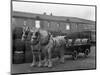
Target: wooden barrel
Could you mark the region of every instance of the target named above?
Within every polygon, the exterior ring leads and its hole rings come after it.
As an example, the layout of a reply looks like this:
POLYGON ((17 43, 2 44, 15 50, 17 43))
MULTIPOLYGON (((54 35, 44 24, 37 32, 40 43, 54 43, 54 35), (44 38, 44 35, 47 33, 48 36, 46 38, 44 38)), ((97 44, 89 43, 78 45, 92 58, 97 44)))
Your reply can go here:
POLYGON ((16 39, 12 41, 15 41, 13 42, 14 50, 12 51, 25 51, 25 45, 24 41, 23 41, 20 39, 16 39))
POLYGON ((16 64, 20 64, 24 63, 24 52, 22 51, 15 51, 13 57, 13 63, 16 64))
POLYGON ((25 53, 24 55, 25 49, 24 41, 21 41, 21 39, 16 39, 14 40, 13 41, 13 47, 12 51, 13 55, 12 60, 13 58, 13 63, 16 64, 24 63, 25 55, 24 57, 25 53))
POLYGON ((21 39, 23 32, 23 28, 21 27, 15 27, 12 33, 13 40, 17 39, 21 39))

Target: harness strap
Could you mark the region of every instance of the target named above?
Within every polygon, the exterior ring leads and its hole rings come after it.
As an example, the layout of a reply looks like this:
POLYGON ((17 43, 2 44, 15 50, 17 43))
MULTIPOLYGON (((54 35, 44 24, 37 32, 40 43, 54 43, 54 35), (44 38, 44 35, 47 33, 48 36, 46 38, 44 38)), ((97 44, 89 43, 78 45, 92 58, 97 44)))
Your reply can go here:
POLYGON ((52 38, 51 38, 53 42, 53 46, 55 49, 56 45, 56 41, 52 38))

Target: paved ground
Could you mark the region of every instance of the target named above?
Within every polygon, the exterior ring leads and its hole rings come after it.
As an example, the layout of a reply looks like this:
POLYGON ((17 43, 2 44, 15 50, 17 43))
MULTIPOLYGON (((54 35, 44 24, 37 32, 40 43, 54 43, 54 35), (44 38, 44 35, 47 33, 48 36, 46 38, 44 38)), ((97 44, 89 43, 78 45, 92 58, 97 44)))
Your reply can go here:
POLYGON ((95 63, 96 65, 95 60, 95 46, 92 46, 91 48, 91 52, 87 58, 85 58, 84 59, 83 54, 81 54, 79 55, 77 60, 73 61, 75 60, 72 60, 72 57, 68 55, 66 55, 65 63, 63 64, 59 62, 56 60, 54 60, 54 67, 53 68, 41 67, 42 68, 36 67, 30 67, 30 63, 22 64, 16 64, 12 65, 11 69, 12 71, 12 73, 22 73, 37 72, 41 72, 54 71, 69 70, 76 70, 81 69, 79 70, 84 69, 95 69, 96 67, 95 63))

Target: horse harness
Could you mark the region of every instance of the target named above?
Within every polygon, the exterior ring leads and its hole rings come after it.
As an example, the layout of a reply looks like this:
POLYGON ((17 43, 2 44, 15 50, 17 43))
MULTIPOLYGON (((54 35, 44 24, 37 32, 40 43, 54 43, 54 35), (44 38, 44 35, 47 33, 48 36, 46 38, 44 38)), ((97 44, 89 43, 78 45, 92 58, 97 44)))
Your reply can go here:
POLYGON ((50 40, 51 35, 50 35, 48 31, 48 38, 46 42, 40 45, 43 46, 48 45, 48 44, 50 40))

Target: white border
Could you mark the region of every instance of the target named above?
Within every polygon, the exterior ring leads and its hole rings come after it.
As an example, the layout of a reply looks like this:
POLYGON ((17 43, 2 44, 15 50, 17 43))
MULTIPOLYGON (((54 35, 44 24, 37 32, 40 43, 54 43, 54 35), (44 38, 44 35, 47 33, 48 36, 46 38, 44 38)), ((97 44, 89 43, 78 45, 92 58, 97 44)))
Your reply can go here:
MULTIPOLYGON (((0 14, 0 75, 3 75, 10 74, 10 15, 11 17, 10 12, 10 0, 1 0, 0 3, 0 11, 1 9, 0 14)), ((40 75, 46 75, 46 74, 50 75, 54 74, 54 75, 58 74, 59 75, 63 74, 61 75, 67 75, 65 74, 70 75, 68 74, 73 75, 73 74, 76 75, 81 75, 79 74, 83 75, 88 74, 92 75, 96 75, 100 74, 100 51, 99 44, 100 40, 98 39, 97 42, 97 61, 98 59, 97 64, 97 70, 91 70, 77 71, 61 72, 45 73, 37 73, 38 75, 42 74, 40 75)), ((97 5, 97 6, 98 13, 100 13, 99 0, 36 0, 36 1, 51 2, 62 3, 66 3, 81 4, 96 5, 97 5)), ((98 33, 97 31, 98 38, 99 38, 100 36, 99 35, 100 21, 99 21, 100 19, 100 14, 96 15, 99 16, 98 18, 97 16, 98 21, 97 22, 97 27, 98 33)), ((28 74, 26 75, 30 75, 32 74, 28 74)), ((31 1, 33 0, 29 0, 31 1)))

